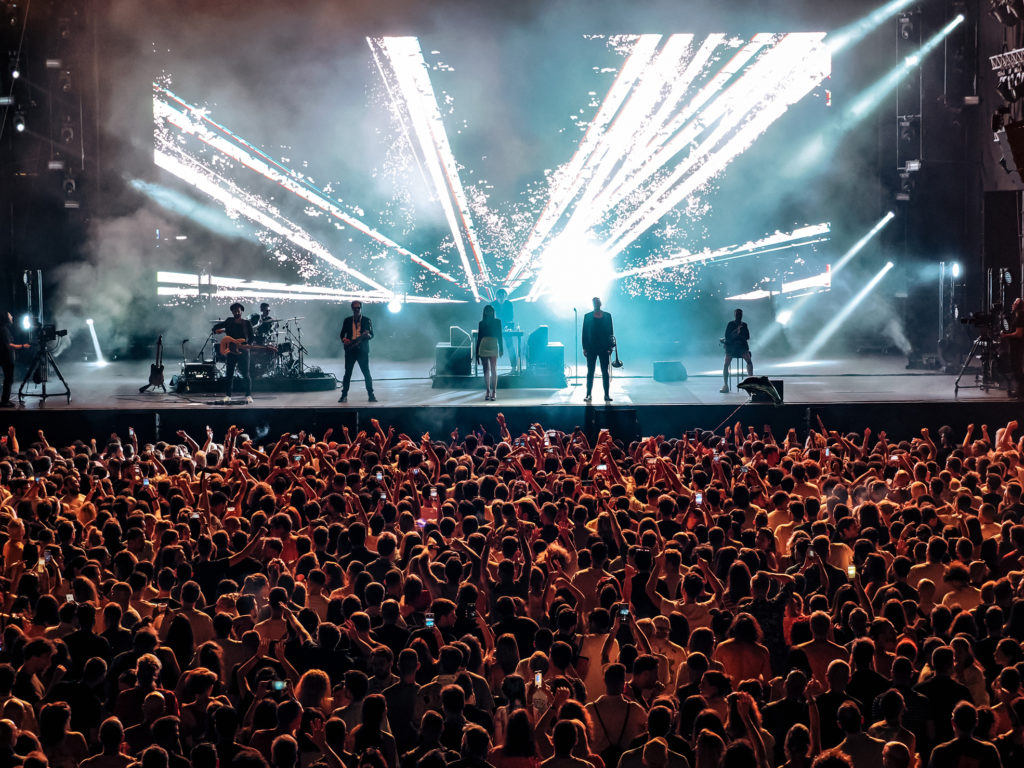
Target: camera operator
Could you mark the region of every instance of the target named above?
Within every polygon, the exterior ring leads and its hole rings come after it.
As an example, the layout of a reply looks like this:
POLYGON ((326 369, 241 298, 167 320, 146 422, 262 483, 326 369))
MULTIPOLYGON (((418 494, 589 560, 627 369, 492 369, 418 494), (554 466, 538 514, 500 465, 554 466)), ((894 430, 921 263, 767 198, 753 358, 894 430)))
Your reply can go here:
POLYGON ((2 369, 4 378, 2 390, 2 398, 0 398, 0 407, 14 407, 15 405, 10 399, 14 374, 14 349, 28 349, 30 345, 13 343, 12 327, 13 318, 10 312, 4 310, 0 316, 0 369, 2 369))
POLYGON ((1024 299, 1018 298, 1013 303, 1009 320, 1010 330, 999 335, 1006 342, 1009 362, 1009 374, 1014 390, 1011 394, 1019 398, 1024 397, 1024 299))

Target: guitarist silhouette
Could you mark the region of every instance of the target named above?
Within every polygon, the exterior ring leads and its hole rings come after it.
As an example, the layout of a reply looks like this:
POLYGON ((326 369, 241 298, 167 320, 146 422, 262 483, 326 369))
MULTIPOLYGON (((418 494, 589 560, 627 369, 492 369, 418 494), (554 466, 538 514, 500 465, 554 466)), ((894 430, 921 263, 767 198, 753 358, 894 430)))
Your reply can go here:
POLYGON ((143 393, 150 389, 154 389, 159 386, 166 394, 166 389, 164 381, 164 367, 162 361, 162 335, 158 337, 155 364, 151 364, 148 384, 140 388, 139 392, 143 393))
POLYGON ((253 327, 249 320, 243 318, 244 306, 236 302, 229 307, 233 316, 214 325, 212 331, 216 334, 222 334, 238 343, 234 345, 228 343, 226 382, 225 403, 231 400, 236 369, 245 387, 246 402, 252 403, 251 390, 250 361, 249 347, 253 344, 254 336, 253 327))

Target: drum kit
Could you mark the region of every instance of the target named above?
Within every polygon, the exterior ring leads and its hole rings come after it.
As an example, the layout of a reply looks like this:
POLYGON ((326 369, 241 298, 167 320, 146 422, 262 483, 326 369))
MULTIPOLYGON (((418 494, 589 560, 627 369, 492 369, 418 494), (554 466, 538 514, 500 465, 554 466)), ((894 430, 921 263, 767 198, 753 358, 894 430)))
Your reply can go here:
MULTIPOLYGON (((284 319, 274 319, 255 316, 252 322, 254 333, 254 343, 250 349, 251 373, 255 378, 301 377, 305 369, 304 361, 307 351, 302 343, 301 316, 284 319)), ((217 366, 226 362, 217 334, 211 333, 196 356, 196 361, 217 366), (207 346, 212 346, 212 359, 206 359, 207 346)), ((211 325, 221 321, 213 320, 211 325)))

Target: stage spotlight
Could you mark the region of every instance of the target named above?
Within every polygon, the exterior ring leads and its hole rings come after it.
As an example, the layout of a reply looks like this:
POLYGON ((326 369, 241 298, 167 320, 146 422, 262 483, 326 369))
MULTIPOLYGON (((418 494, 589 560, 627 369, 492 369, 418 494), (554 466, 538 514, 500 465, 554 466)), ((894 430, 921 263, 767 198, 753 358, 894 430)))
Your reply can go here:
POLYGON ((953 262, 951 266, 951 273, 953 278, 958 279, 961 274, 961 266, 959 262, 953 262))
POLYGON ((909 15, 904 15, 899 20, 899 34, 901 39, 905 41, 910 41, 916 37, 916 26, 913 17, 909 15))
POLYGON ((105 366, 107 363, 102 353, 95 328, 93 319, 89 318, 86 322, 93 343, 96 360, 95 361, 98 366, 105 366))
POLYGON ((22 316, 20 321, 22 329, 26 331, 31 330, 33 323, 32 315, 27 313, 22 316))
POLYGON ((793 311, 789 309, 779 311, 776 316, 776 320, 780 326, 786 326, 791 319, 793 315, 793 311))
POLYGON ((397 296, 393 296, 387 304, 387 308, 390 313, 395 314, 399 313, 402 309, 403 305, 401 300, 397 296))
POLYGON ((849 317, 857 307, 874 289, 894 266, 893 261, 888 261, 885 265, 853 298, 843 309, 830 320, 814 338, 806 348, 803 356, 804 360, 813 358, 849 317))
POLYGON ((19 61, 17 56, 12 56, 10 60, 10 75, 12 79, 19 79, 21 74, 19 61))
POLYGON ((20 111, 15 113, 13 120, 13 125, 16 132, 23 133, 26 129, 26 122, 24 114, 20 111))

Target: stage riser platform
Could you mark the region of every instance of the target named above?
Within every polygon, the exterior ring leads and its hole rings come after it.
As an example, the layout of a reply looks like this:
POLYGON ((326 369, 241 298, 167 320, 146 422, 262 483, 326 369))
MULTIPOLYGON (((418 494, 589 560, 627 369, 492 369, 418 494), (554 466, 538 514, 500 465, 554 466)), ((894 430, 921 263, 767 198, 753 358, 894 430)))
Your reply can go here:
POLYGON ((289 407, 267 408, 258 405, 231 406, 196 404, 190 408, 163 408, 79 409, 60 402, 38 408, 0 411, 0 432, 13 425, 24 445, 33 440, 37 429, 43 429, 52 445, 63 445, 77 439, 97 438, 100 445, 113 432, 126 438, 129 425, 135 428, 141 441, 176 440, 175 431, 185 429, 198 441, 209 424, 220 438, 230 424, 244 428, 254 439, 265 436, 270 439, 302 430, 321 436, 327 428, 347 426, 353 435, 360 429, 371 430, 370 418, 415 437, 428 430, 433 438, 448 441, 450 432, 457 427, 461 436, 481 427, 497 435, 496 413, 503 412, 511 432, 518 434, 537 422, 548 428, 570 431, 579 425, 593 437, 599 428, 608 427, 616 437, 626 439, 654 434, 678 437, 684 430, 724 428, 738 420, 761 431, 767 423, 780 441, 790 427, 795 427, 803 438, 809 425, 816 429, 819 415, 828 429, 859 432, 867 425, 875 433, 886 431, 890 442, 918 435, 921 427, 929 427, 934 437, 940 425, 950 425, 960 437, 968 424, 988 424, 992 433, 1012 419, 1020 419, 1024 410, 1018 402, 829 403, 789 405, 746 404, 737 411, 737 403, 717 405, 645 405, 611 406, 483 404, 478 405, 399 407, 359 402, 366 394, 355 391, 349 404, 330 407, 289 407))

